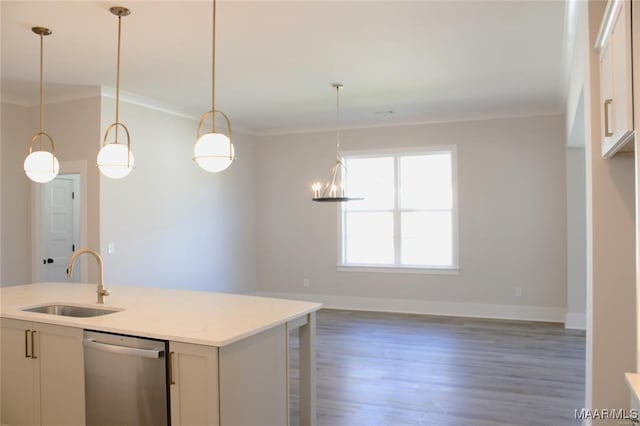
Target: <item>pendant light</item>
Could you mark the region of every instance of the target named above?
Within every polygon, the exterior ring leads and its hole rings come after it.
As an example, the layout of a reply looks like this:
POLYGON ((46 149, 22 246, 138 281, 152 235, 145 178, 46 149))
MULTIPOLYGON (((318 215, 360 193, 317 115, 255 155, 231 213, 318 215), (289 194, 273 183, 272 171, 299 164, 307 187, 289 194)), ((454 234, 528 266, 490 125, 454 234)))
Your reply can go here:
POLYGON ((121 179, 128 175, 134 167, 134 157, 130 147, 130 135, 126 126, 119 121, 119 99, 120 77, 121 23, 122 17, 130 15, 130 10, 124 7, 111 7, 110 12, 118 17, 118 36, 117 59, 116 96, 116 101, 115 122, 108 126, 105 132, 103 141, 103 145, 97 156, 97 165, 101 173, 105 176, 114 179, 121 179), (118 141, 120 126, 124 131, 127 139, 126 146, 118 141), (113 143, 106 143, 111 130, 115 130, 115 138, 113 143))
POLYGON ((43 41, 45 37, 53 33, 50 29, 42 27, 33 27, 32 31, 40 37, 40 113, 39 124, 40 130, 33 136, 29 145, 28 154, 24 162, 24 171, 28 178, 37 183, 45 183, 54 179, 59 174, 59 163, 55 155, 55 149, 54 142, 51 136, 43 131, 44 115, 44 72, 43 57, 44 45, 43 41), (47 138, 51 146, 51 152, 47 151, 43 149, 43 136, 47 138), (33 145, 36 140, 39 140, 39 150, 33 152, 33 145))
POLYGON ((220 172, 228 168, 234 160, 234 148, 231 140, 232 136, 231 124, 227 115, 223 112, 215 108, 215 68, 216 62, 215 58, 216 40, 216 0, 213 0, 212 11, 212 93, 211 100, 212 106, 211 110, 203 114, 199 122, 197 130, 197 139, 194 149, 194 155, 193 160, 203 169, 208 172, 220 172), (219 114, 225 121, 228 132, 228 136, 216 130, 216 114, 219 114), (204 122, 208 116, 211 116, 212 124, 211 132, 203 134, 201 134, 202 127, 204 122))
POLYGON ((345 187, 344 181, 347 171, 343 163, 339 153, 340 147, 340 91, 343 87, 341 83, 336 83, 331 86, 336 89, 336 125, 337 129, 336 138, 336 162, 331 170, 328 180, 323 185, 319 182, 315 182, 312 186, 313 195, 312 200, 319 202, 338 202, 360 200, 364 199, 361 197, 349 197, 345 187))

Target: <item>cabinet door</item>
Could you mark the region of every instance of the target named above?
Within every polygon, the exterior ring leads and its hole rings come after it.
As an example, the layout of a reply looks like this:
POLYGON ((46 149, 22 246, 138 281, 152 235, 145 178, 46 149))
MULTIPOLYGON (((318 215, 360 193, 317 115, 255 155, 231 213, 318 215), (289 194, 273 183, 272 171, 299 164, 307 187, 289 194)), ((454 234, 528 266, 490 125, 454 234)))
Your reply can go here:
POLYGON ((35 394, 36 404, 40 413, 40 425, 83 425, 85 420, 84 378, 83 337, 82 329, 35 323, 34 328, 36 335, 34 353, 37 357, 36 370, 36 378, 39 378, 39 391, 35 394))
POLYGON ((630 1, 623 1, 615 23, 612 35, 613 61, 614 91, 613 95, 616 103, 614 110, 614 139, 617 141, 625 139, 633 129, 632 98, 632 69, 631 44, 630 1))
POLYGON ((286 326, 283 324, 220 348, 220 387, 221 421, 222 425, 246 426, 263 425, 289 425, 287 358, 288 354, 286 326))
POLYGON ((219 426, 218 361, 218 349, 214 347, 174 342, 170 342, 169 367, 170 397, 171 425, 176 426, 184 425, 219 426))
POLYGON ((621 150, 632 150, 633 143, 629 143, 632 139, 634 126, 633 119, 632 72, 630 5, 630 1, 622 1, 618 2, 610 2, 603 19, 602 28, 611 28, 610 32, 601 38, 602 42, 600 49, 600 79, 602 118, 602 153, 603 157, 609 157, 621 150))
POLYGON ((1 400, 0 423, 4 425, 33 425, 37 424, 35 409, 35 363, 31 356, 31 323, 3 318, 0 322, 0 351, 1 361, 0 390, 1 400))

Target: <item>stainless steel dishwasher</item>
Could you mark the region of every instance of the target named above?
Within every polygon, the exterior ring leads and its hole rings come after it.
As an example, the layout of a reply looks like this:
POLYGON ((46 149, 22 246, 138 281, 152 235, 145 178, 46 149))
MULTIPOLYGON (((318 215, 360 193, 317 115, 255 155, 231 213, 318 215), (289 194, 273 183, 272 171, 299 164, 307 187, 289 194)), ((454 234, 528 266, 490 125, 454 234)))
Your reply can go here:
POLYGON ((169 424, 166 371, 167 370, 166 357, 168 343, 164 341, 140 338, 93 331, 84 331, 85 388, 86 426, 138 425, 160 426, 169 424))

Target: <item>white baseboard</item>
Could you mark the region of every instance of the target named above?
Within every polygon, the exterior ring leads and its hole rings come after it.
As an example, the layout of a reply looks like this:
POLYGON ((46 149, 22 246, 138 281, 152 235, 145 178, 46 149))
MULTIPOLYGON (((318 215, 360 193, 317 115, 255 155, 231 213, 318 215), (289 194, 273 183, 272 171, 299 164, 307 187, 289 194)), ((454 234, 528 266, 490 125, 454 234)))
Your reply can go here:
POLYGON ((566 319, 566 310, 562 308, 518 305, 480 304, 401 299, 374 298, 364 297, 340 296, 319 294, 264 292, 256 292, 255 295, 259 296, 299 300, 322 303, 324 308, 336 309, 417 314, 498 319, 521 320, 564 323, 566 319))
POLYGON ((586 330, 586 314, 582 313, 567 313, 565 320, 565 328, 568 329, 586 330))

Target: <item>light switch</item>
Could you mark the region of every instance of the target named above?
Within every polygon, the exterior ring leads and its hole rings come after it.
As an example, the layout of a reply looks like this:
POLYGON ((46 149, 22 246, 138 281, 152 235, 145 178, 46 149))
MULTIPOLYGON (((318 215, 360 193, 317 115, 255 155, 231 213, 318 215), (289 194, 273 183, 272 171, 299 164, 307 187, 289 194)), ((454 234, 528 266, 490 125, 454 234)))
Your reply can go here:
POLYGON ((107 250, 110 255, 114 253, 115 251, 115 243, 113 242, 109 242, 108 245, 108 250, 107 250))

